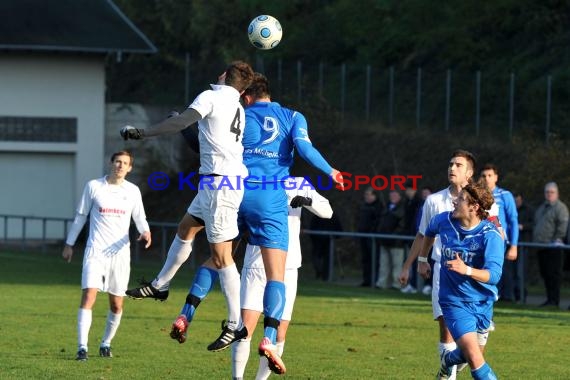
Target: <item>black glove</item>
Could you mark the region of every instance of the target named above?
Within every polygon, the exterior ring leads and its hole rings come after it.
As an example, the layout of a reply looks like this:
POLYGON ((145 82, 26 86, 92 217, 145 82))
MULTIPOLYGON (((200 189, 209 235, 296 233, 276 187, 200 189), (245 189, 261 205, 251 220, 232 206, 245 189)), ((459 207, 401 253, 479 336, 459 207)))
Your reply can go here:
POLYGON ((120 134, 123 138, 125 140, 139 140, 144 138, 144 129, 138 129, 128 125, 120 129, 120 134))
POLYGON ((307 197, 300 196, 296 196, 291 200, 290 205, 292 208, 296 208, 304 206, 311 206, 312 204, 312 199, 307 197))

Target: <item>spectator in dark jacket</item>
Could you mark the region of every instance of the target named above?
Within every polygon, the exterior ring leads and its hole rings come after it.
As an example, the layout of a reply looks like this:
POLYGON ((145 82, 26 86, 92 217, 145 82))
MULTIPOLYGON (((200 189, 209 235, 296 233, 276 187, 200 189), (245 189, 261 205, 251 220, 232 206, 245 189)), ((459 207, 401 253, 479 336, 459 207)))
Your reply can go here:
POLYGON ((518 218, 519 237, 519 241, 530 242, 532 241, 532 233, 534 222, 534 209, 529 205, 525 201, 522 193, 518 192, 519 193, 515 193, 515 203, 517 208, 518 218))
MULTIPOLYGON (((534 221, 534 210, 525 201, 522 193, 515 193, 515 203, 517 208, 519 236, 519 242, 532 242, 532 233, 534 221)), ((527 292, 526 285, 526 281, 528 270, 529 255, 528 254, 529 251, 527 247, 521 247, 519 254, 519 261, 515 276, 515 301, 525 301, 527 292), (523 290, 521 291, 521 281, 525 282, 522 285, 523 290)))
MULTIPOLYGON (((405 226, 404 235, 415 236, 417 232, 417 228, 419 224, 418 216, 421 212, 425 198, 422 201, 422 193, 418 191, 417 186, 415 181, 407 181, 405 184, 405 226)), ((413 294, 417 293, 417 264, 415 261, 410 270, 410 279, 407 285, 400 290, 404 293, 413 294)), ((413 240, 410 240, 405 243, 406 248, 405 253, 410 251, 413 240)))
MULTIPOLYGON (((402 269, 404 257, 404 242, 400 240, 388 239, 381 239, 380 250, 380 260, 379 277, 376 283, 376 287, 384 289, 389 287, 400 290, 399 275, 402 269)), ((403 235, 405 231, 405 203, 400 192, 393 190, 389 194, 389 202, 385 210, 382 214, 380 222, 379 232, 383 234, 403 235)))
MULTIPOLYGON (((382 207, 377 195, 372 187, 368 187, 363 194, 363 201, 360 206, 358 215, 357 228, 357 232, 368 233, 374 233, 378 231, 378 228, 382 207)), ((361 255, 362 271, 362 282, 359 286, 368 287, 375 283, 378 278, 372 278, 373 256, 374 251, 376 255, 374 262, 378 265, 379 261, 379 251, 376 246, 373 246, 375 239, 365 237, 359 238, 361 255)))
MULTIPOLYGON (((330 251, 331 241, 329 235, 321 235, 311 234, 310 236, 312 243, 312 257, 313 265, 317 279, 321 279, 325 281, 329 279, 330 251)), ((324 219, 314 215, 311 221, 310 228, 311 230, 332 231, 342 231, 343 229, 336 211, 330 219, 324 219)))

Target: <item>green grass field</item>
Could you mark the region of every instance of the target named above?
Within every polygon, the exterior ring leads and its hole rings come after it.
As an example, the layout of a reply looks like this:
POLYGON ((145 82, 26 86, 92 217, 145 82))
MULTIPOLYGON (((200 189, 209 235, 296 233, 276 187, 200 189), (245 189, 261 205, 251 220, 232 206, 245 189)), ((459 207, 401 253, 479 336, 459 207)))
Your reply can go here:
MULTIPOLYGON (((88 362, 76 362, 76 318, 80 295, 81 253, 68 265, 56 253, 0 252, 0 379, 231 379, 230 351, 215 353, 208 352, 205 346, 219 335, 220 322, 225 316, 225 303, 218 288, 203 302, 189 330, 189 340, 181 345, 169 338, 170 325, 180 310, 192 277, 191 270, 183 268, 174 282, 169 300, 163 303, 150 300, 126 300, 121 326, 113 342, 114 357, 110 359, 99 358, 97 354, 108 306, 106 294, 100 294, 94 312, 89 344, 91 357, 88 362)), ((302 281, 283 359, 289 372, 282 378, 297 379, 432 379, 437 371, 438 359, 436 355, 437 327, 431 319, 431 307, 427 297, 403 295, 398 292, 357 288, 353 286, 302 281)), ((495 308, 496 331, 490 335, 486 358, 501 379, 570 379, 570 312, 545 310, 517 305, 507 306, 500 305, 495 308)), ((132 264, 131 285, 143 274, 149 277, 160 269, 160 261, 132 264)), ((258 357, 253 351, 245 377, 254 379, 258 357)), ((251 346, 256 347, 262 330, 260 324, 251 346)), ((457 378, 470 378, 469 371, 464 371, 457 378)))

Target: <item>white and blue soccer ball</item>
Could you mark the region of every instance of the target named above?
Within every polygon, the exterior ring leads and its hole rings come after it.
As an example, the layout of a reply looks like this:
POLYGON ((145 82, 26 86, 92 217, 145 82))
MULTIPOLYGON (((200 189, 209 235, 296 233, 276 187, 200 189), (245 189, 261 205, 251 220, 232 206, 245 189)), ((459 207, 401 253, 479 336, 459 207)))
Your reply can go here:
POLYGON ((283 34, 280 22, 275 18, 269 15, 261 15, 254 18, 250 23, 248 29, 248 36, 251 43, 257 48, 263 50, 268 50, 277 46, 280 42, 283 34))

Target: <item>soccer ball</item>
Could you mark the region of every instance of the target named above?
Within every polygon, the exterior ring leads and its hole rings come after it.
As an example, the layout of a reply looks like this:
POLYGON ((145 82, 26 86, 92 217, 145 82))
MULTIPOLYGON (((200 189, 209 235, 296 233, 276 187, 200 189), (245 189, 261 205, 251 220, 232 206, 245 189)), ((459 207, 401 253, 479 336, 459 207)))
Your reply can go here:
POLYGON ((250 23, 248 29, 248 36, 251 43, 257 48, 262 50, 266 50, 274 48, 280 43, 282 36, 282 29, 281 25, 277 19, 269 15, 261 15, 254 18, 250 23))

